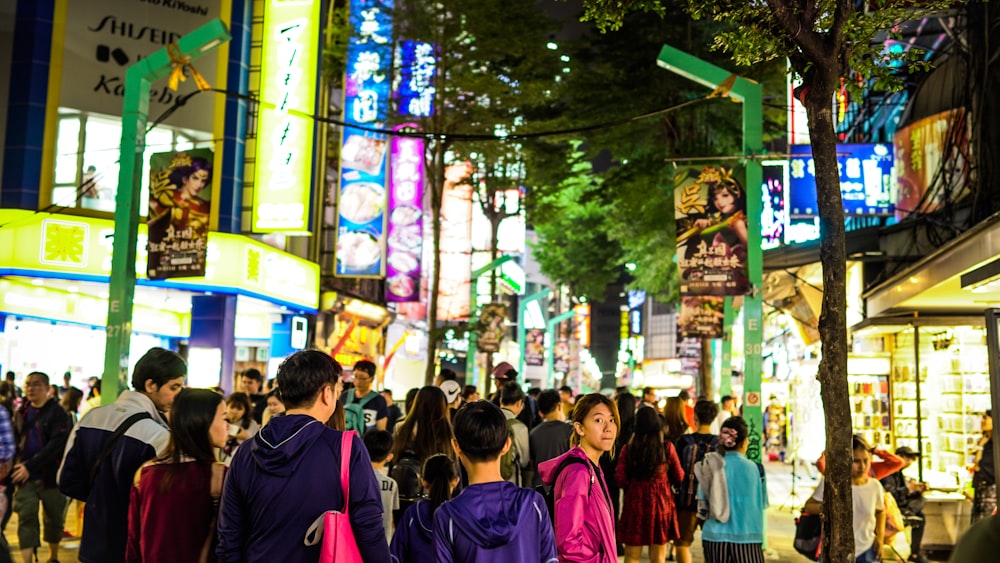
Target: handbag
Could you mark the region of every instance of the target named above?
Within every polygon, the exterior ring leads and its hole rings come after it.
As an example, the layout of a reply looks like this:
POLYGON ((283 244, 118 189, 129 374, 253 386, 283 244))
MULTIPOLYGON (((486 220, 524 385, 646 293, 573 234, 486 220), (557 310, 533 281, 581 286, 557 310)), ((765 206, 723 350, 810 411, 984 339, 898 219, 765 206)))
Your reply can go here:
POLYGON ((793 545, 795 550, 809 559, 817 562, 820 558, 820 553, 822 546, 822 520, 819 514, 803 514, 795 521, 796 529, 795 536, 793 545))
POLYGON ((884 492, 885 518, 885 533, 886 543, 890 543, 891 539, 897 534, 905 530, 906 524, 902 513, 893 495, 887 491, 884 492))
POLYGON ((306 546, 314 546, 322 540, 319 563, 363 563, 349 518, 349 467, 352 444, 356 431, 342 432, 341 451, 340 480, 344 501, 343 511, 332 510, 320 515, 307 530, 304 542, 306 546))

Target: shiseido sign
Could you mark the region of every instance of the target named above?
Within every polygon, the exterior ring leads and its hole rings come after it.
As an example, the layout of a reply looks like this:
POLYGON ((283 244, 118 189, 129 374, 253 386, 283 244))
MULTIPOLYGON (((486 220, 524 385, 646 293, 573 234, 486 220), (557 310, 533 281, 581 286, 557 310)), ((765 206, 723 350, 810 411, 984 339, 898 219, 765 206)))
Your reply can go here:
MULTIPOLYGON (((64 0, 66 23, 63 43, 60 106, 108 115, 121 115, 126 68, 220 15, 221 0, 91 0, 84 2, 64 0)), ((182 83, 177 92, 169 91, 165 78, 153 83, 150 99, 149 118, 153 120, 180 100, 185 105, 163 122, 173 126, 202 131, 210 131, 213 121, 213 96, 206 94, 191 97, 197 91, 191 80, 182 83)), ((196 67, 212 86, 216 86, 217 53, 213 51, 198 59, 196 67)))

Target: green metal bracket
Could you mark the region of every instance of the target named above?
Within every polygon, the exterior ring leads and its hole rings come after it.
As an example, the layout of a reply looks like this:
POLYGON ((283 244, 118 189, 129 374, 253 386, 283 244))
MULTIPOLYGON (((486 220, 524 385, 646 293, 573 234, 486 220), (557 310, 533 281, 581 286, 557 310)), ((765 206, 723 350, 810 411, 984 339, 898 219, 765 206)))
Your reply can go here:
POLYGON ((518 311, 518 333, 519 355, 519 367, 518 372, 523 376, 525 367, 526 339, 526 321, 525 323, 527 305, 534 301, 547 298, 551 293, 551 288, 546 288, 529 296, 527 296, 519 300, 518 311))
POLYGON ((478 299, 477 286, 479 277, 515 259, 513 255, 504 255, 478 269, 472 270, 470 280, 470 304, 469 323, 470 329, 468 333, 468 350, 466 356, 466 379, 475 382, 478 386, 478 379, 475 375, 475 359, 478 336, 472 326, 474 322, 478 317, 478 299))
MULTIPOLYGON (((174 67, 165 47, 126 68, 119 175, 114 216, 115 223, 109 292, 105 362, 102 384, 102 404, 112 404, 120 392, 128 387, 129 346, 132 329, 132 314, 136 275, 135 265, 138 234, 141 178, 151 83, 166 76, 174 67)), ((178 39, 177 44, 182 55, 194 60, 231 38, 224 23, 217 19, 178 39)))
POLYGON ((553 379, 554 375, 554 352, 556 336, 555 331, 557 326, 562 322, 573 317, 575 311, 571 310, 561 314, 547 321, 547 338, 548 342, 547 349, 547 371, 546 388, 552 388, 554 385, 553 379))

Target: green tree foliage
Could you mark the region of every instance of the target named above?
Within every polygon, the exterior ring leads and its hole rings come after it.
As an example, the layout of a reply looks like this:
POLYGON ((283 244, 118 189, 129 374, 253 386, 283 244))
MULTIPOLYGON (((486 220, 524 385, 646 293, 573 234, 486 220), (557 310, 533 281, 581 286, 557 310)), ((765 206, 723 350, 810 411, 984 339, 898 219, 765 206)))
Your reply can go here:
MULTIPOLYGON (((616 280, 625 263, 635 264, 630 287, 644 290, 662 300, 675 301, 677 297, 673 210, 673 177, 677 166, 703 166, 706 162, 685 160, 712 156, 731 157, 737 154, 741 139, 740 107, 721 97, 624 124, 585 130, 571 135, 541 139, 528 144, 529 221, 538 231, 543 271, 557 281, 571 285, 577 293, 597 302, 604 298, 603 286, 616 280), (539 210, 539 202, 553 199, 550 194, 562 191, 566 182, 592 185, 600 200, 600 230, 594 233, 592 222, 566 220, 561 216, 539 210), (576 246, 599 248, 600 252, 579 253, 576 246), (578 281, 582 272, 588 276, 587 292, 578 281), (578 165, 579 158, 595 163, 592 168, 578 165), (579 146, 580 155, 573 155, 572 146, 579 146), (606 266, 616 260, 618 270, 606 266)), ((708 92, 702 87, 654 66, 657 56, 665 42, 724 67, 730 64, 726 56, 708 49, 720 26, 712 22, 695 22, 676 5, 669 20, 632 15, 624 18, 621 28, 560 45, 559 51, 568 54, 570 72, 563 74, 560 101, 549 109, 566 129, 613 123, 629 117, 646 115, 692 100, 704 99, 708 92)), ((784 71, 783 64, 760 65, 752 75, 780 93, 784 71)), ((771 109, 765 131, 770 139, 780 135, 784 127, 784 113, 771 109)))
MULTIPOLYGON (((710 19, 723 25, 713 42, 714 47, 731 55, 735 62, 746 66, 787 57, 793 70, 802 78, 804 89, 802 99, 806 109, 815 165, 821 235, 820 248, 824 285, 820 327, 822 354, 819 371, 827 427, 827 484, 824 505, 826 540, 823 560, 847 563, 854 560, 850 477, 851 461, 851 426, 846 373, 847 346, 846 329, 846 269, 844 219, 840 190, 831 99, 843 80, 856 96, 864 86, 883 89, 897 89, 899 84, 887 62, 892 57, 875 38, 880 33, 894 34, 896 24, 946 7, 950 3, 930 1, 915 3, 910 0, 874 0, 866 3, 853 0, 689 0, 687 8, 692 15, 710 19)), ((603 29, 619 29, 629 12, 636 11, 664 15, 667 3, 660 0, 585 0, 586 16, 603 29)), ((911 50, 901 56, 913 63, 920 54, 911 50)))

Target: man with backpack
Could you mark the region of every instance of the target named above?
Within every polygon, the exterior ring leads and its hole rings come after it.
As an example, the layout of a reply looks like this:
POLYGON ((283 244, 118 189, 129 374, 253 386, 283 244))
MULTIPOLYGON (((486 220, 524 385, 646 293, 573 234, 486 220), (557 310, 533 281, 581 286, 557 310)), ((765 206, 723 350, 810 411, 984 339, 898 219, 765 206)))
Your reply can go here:
POLYGON ((696 464, 702 461, 707 453, 715 450, 718 443, 718 436, 711 433, 711 425, 718 415, 718 407, 713 401, 699 400, 694 407, 694 417, 697 428, 695 433, 683 435, 675 444, 685 475, 675 495, 675 501, 678 512, 679 539, 674 542, 676 549, 676 559, 678 563, 692 563, 690 548, 694 540, 694 534, 699 524, 697 516, 697 499, 698 483, 694 469, 696 464))
POLYGON ((354 376, 354 388, 346 391, 341 395, 340 402, 344 405, 346 429, 358 431, 361 436, 370 429, 386 430, 388 421, 388 408, 384 397, 372 389, 377 366, 372 361, 362 360, 355 364, 353 372, 354 376))
POLYGON ((507 421, 509 435, 511 439, 511 447, 501 457, 501 476, 506 480, 519 486, 530 485, 533 478, 530 473, 530 446, 528 428, 517 418, 524 407, 525 394, 516 382, 508 382, 500 389, 500 400, 502 411, 507 421))

